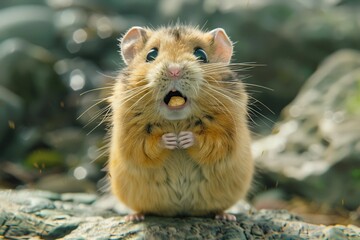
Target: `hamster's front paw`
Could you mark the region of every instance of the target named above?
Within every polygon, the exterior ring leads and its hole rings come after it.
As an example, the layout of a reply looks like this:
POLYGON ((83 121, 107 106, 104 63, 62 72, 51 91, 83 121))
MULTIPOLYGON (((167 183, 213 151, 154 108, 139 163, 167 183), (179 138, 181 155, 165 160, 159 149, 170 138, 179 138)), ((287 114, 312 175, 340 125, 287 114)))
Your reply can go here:
POLYGON ((183 131, 182 133, 181 131, 178 137, 178 147, 181 149, 186 149, 194 145, 195 140, 194 135, 192 132, 188 131, 183 131))
POLYGON ((162 134, 161 142, 162 146, 168 149, 170 149, 172 150, 178 147, 178 138, 176 134, 174 133, 167 133, 163 135, 162 134))
POLYGON ((168 149, 170 149, 172 150, 176 148, 182 149, 186 149, 194 145, 195 139, 194 135, 192 132, 188 131, 181 131, 178 136, 174 133, 167 133, 162 136, 161 141, 162 146, 168 149))

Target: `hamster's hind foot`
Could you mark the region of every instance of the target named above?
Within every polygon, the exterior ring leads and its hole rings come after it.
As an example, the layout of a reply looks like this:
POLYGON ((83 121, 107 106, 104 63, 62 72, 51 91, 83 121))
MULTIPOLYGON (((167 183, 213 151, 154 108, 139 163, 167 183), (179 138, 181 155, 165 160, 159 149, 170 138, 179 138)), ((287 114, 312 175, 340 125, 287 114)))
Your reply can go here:
POLYGON ((215 215, 215 219, 220 220, 235 221, 236 221, 236 216, 234 215, 222 212, 223 213, 219 213, 215 215))
POLYGON ((130 214, 124 217, 126 218, 124 219, 126 222, 143 221, 145 219, 145 215, 141 213, 137 213, 133 214, 130 214))

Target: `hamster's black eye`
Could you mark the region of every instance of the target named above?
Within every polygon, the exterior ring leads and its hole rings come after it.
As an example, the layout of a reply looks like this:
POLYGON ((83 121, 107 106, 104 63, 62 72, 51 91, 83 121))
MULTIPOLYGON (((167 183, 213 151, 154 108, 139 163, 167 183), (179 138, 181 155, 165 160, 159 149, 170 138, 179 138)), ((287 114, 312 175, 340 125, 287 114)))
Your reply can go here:
POLYGON ((158 55, 158 49, 156 48, 152 48, 148 53, 146 57, 146 62, 150 62, 155 60, 158 55))
POLYGON ((208 61, 206 52, 201 48, 195 48, 194 53, 193 53, 197 60, 204 63, 207 63, 208 61))

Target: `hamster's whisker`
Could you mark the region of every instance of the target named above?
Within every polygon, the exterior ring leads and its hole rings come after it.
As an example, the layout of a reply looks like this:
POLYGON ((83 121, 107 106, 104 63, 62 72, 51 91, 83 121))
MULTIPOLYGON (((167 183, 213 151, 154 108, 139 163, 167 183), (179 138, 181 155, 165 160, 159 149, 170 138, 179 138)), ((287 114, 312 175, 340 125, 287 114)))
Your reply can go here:
MULTIPOLYGON (((256 100, 252 102, 250 100, 247 107, 248 108, 247 115, 248 117, 251 121, 253 123, 257 126, 261 126, 251 117, 251 113, 255 115, 255 116, 259 115, 263 117, 272 122, 274 122, 270 119, 269 119, 264 115, 254 108, 261 109, 257 106, 253 104, 257 102, 261 103, 266 109, 267 109, 272 113, 273 113, 267 106, 253 97, 249 95, 248 94, 249 99, 251 99, 256 100)), ((267 124, 266 122, 266 126, 271 127, 267 124)))
POLYGON ((147 88, 145 89, 143 89, 134 94, 122 98, 122 102, 120 103, 119 107, 124 105, 126 103, 132 100, 139 95, 140 95, 148 90, 147 88))
POLYGON ((122 91, 122 94, 128 95, 126 94, 132 95, 130 94, 135 93, 141 90, 149 88, 149 86, 145 85, 137 87, 136 87, 126 90, 122 91))
POLYGON ((254 90, 250 89, 246 89, 246 92, 249 93, 256 93, 254 94, 264 93, 262 91, 254 90))
POLYGON ((205 67, 206 66, 202 67, 203 71, 211 73, 227 72, 229 71, 229 69, 225 67, 217 67, 211 66, 205 67))
MULTIPOLYGON (((262 117, 267 120, 273 124, 275 124, 275 122, 269 118, 267 117, 263 114, 249 105, 248 108, 249 113, 253 113, 254 115, 258 115, 262 117)), ((253 120, 252 120, 254 124, 255 124, 258 126, 260 125, 258 124, 253 120)), ((263 123, 265 123, 267 127, 271 127, 265 122, 263 123)), ((248 116, 250 115, 248 114, 247 114, 248 116)))
POLYGON ((91 117, 86 125, 84 125, 84 129, 86 127, 94 121, 100 116, 104 113, 110 108, 112 107, 109 105, 103 109, 99 110, 95 115, 91 117))
POLYGON ((104 102, 109 100, 111 98, 109 97, 102 99, 89 107, 79 116, 77 117, 77 121, 78 120, 85 114, 93 108, 98 105, 104 102))
POLYGON ((126 106, 132 105, 133 103, 136 99, 137 98, 144 94, 145 93, 147 92, 145 91, 143 92, 142 92, 138 94, 137 95, 127 99, 125 101, 121 102, 119 106, 124 106, 126 103, 126 106))
POLYGON ((98 148, 97 151, 98 152, 100 153, 95 160, 95 161, 99 158, 105 154, 108 154, 108 147, 109 147, 108 145, 110 141, 110 140, 108 137, 106 140, 105 138, 105 142, 104 145, 98 148))
POLYGON ((199 83, 200 82, 195 81, 197 82, 195 82, 192 84, 190 84, 191 89, 196 96, 199 94, 199 88, 200 90, 199 83))
POLYGON ((143 88, 139 89, 126 92, 121 93, 124 95, 120 97, 122 98, 120 99, 124 100, 132 97, 136 95, 140 92, 147 90, 149 88, 143 88))
MULTIPOLYGON (((253 84, 248 84, 241 81, 251 76, 240 77, 242 79, 235 79, 228 81, 222 81, 220 82, 210 75, 213 72, 219 74, 219 72, 228 72, 229 68, 225 65, 221 65, 217 64, 217 66, 209 66, 206 71, 206 77, 208 82, 207 86, 212 92, 216 91, 216 93, 222 96, 231 102, 233 102, 238 105, 249 110, 246 114, 250 121, 254 124, 258 126, 259 125, 252 117, 250 113, 261 116, 272 122, 272 120, 268 118, 263 114, 249 105, 249 106, 239 101, 233 99, 224 93, 222 88, 220 86, 224 84, 227 86, 249 86, 262 88, 271 90, 267 88, 259 85, 253 84), (219 85, 215 87, 212 83, 211 85, 210 82, 219 85)), ((249 69, 253 67, 238 69, 240 71, 244 71, 249 69)), ((244 64, 233 64, 235 66, 239 65, 240 66, 244 66, 244 64)), ((233 91, 236 95, 236 90, 232 89, 227 90, 233 91)), ((227 107, 222 104, 223 107, 227 109, 228 112, 230 112, 227 107)), ((261 104, 269 110, 264 104, 257 100, 261 104)), ((250 96, 248 96, 252 99, 256 99, 250 96)))
POLYGON ((262 103, 258 100, 253 97, 249 96, 250 98, 251 99, 256 101, 249 102, 248 106, 249 110, 252 113, 256 115, 258 115, 264 118, 273 124, 275 124, 275 122, 269 118, 259 111, 254 108, 256 108, 260 110, 260 108, 254 104, 257 102, 261 103, 262 107, 263 106, 269 111, 273 114, 275 113, 264 104, 262 103))
POLYGON ((249 67, 251 66, 241 65, 233 65, 221 63, 208 63, 203 65, 202 64, 202 68, 215 69, 215 68, 220 69, 226 69, 224 68, 229 69, 231 67, 249 67))
MULTIPOLYGON (((108 106, 106 109, 105 107, 106 113, 105 115, 100 122, 100 123, 97 124, 91 131, 86 134, 88 135, 92 133, 92 132, 102 124, 104 123, 106 118, 107 118, 108 115, 111 110, 111 106, 108 106)), ((105 111, 102 111, 100 115, 98 115, 98 116, 102 115, 105 111)))
POLYGON ((237 78, 229 80, 219 80, 210 75, 206 75, 205 79, 206 78, 208 78, 212 80, 211 82, 214 82, 218 84, 218 85, 222 85, 226 84, 231 85, 237 85, 241 86, 242 84, 241 80, 237 78))
MULTIPOLYGON (((134 103, 130 106, 124 114, 124 116, 128 116, 127 115, 129 112, 131 110, 145 97, 152 92, 150 91, 149 91, 146 93, 141 97, 134 103)), ((146 105, 145 103, 144 105, 146 105)))
POLYGON ((228 66, 242 66, 257 67, 266 66, 266 64, 262 64, 254 62, 244 62, 242 63, 229 63, 228 66))
MULTIPOLYGON (((252 118, 250 113, 261 116, 272 123, 274 122, 259 111, 250 106, 252 105, 255 106, 254 104, 258 103, 264 107, 273 114, 275 113, 272 110, 259 100, 249 95, 248 98, 253 100, 255 101, 250 102, 248 106, 249 112, 247 112, 247 115, 250 120, 256 125, 258 125, 253 118, 252 118)), ((251 87, 255 87, 264 89, 272 91, 273 89, 265 87, 260 85, 248 83, 245 83, 241 81, 222 81, 221 84, 224 84, 228 86, 239 86, 243 85, 246 87, 250 86, 251 87)), ((222 94, 224 98, 225 97, 232 101, 234 101, 235 97, 234 99, 229 98, 226 94, 222 92, 224 90, 216 86, 209 84, 208 88, 209 87, 211 87, 213 91, 217 91, 218 94, 222 94)), ((217 83, 219 85, 217 80, 210 76, 206 76, 210 79, 215 80, 211 82, 213 82, 217 83)), ((241 105, 242 107, 246 107, 244 103, 237 101, 235 101, 236 103, 241 105)), ((235 90, 229 89, 232 91, 237 91, 235 90)), ((251 92, 248 89, 247 92, 251 92)), ((244 78, 240 79, 243 80, 244 78)))
POLYGON ((113 89, 113 86, 109 86, 107 87, 102 87, 89 90, 88 90, 84 92, 80 93, 80 96, 82 96, 91 92, 103 90, 109 89, 113 89))
POLYGON ((211 84, 213 82, 220 86, 220 83, 217 79, 210 75, 206 75, 206 77, 204 79, 206 83, 207 84, 211 84), (211 82, 207 80, 207 79, 211 79, 211 82))
POLYGON ((133 87, 126 90, 123 90, 122 93, 124 96, 131 96, 133 94, 137 94, 137 93, 146 89, 149 89, 149 86, 147 85, 143 85, 141 86, 133 87))
POLYGON ((244 80, 245 80, 252 77, 253 76, 249 74, 245 75, 241 74, 242 75, 239 75, 240 80, 245 86, 244 80))
POLYGON ((207 71, 213 71, 214 73, 218 73, 222 71, 226 71, 226 73, 229 69, 235 72, 241 72, 250 70, 258 66, 266 66, 262 64, 250 63, 232 63, 228 64, 218 63, 210 63, 201 67, 207 71))
MULTIPOLYGON (((245 106, 247 105, 239 100, 234 100, 237 98, 232 98, 223 92, 224 91, 223 89, 219 87, 211 86, 211 87, 209 86, 212 90, 219 94, 231 102, 235 102, 238 106, 239 105, 243 107, 247 107, 245 106)), ((236 92, 231 92, 229 93, 233 93, 231 94, 236 94, 236 92)), ((228 90, 226 93, 228 93, 230 92, 228 90)))
MULTIPOLYGON (((220 107, 218 106, 220 105, 223 107, 218 109, 225 114, 229 114, 232 118, 234 117, 230 114, 228 113, 231 113, 229 109, 219 100, 212 94, 210 92, 206 92, 207 96, 208 94, 210 98, 216 101, 216 106, 220 107)), ((211 103, 211 100, 210 101, 211 103)))
MULTIPOLYGON (((236 97, 232 98, 228 94, 230 93, 234 95, 238 94, 237 93, 237 91, 232 89, 227 89, 226 93, 225 91, 224 93, 224 89, 220 87, 211 85, 206 86, 212 89, 212 91, 216 91, 216 93, 220 95, 229 101, 229 102, 234 103, 241 107, 245 110, 246 110, 247 106, 245 103, 240 101, 241 100, 236 100, 236 97)), ((234 114, 233 112, 232 114, 234 114)))
MULTIPOLYGON (((136 78, 135 80, 134 78, 134 81, 137 85, 134 86, 141 86, 149 84, 149 81, 148 81, 144 79, 143 80, 143 76, 141 79, 136 78)), ((133 85, 130 84, 129 86, 131 87, 133 85)))
POLYGON ((98 74, 103 76, 104 77, 109 78, 115 80, 117 79, 117 75, 120 73, 118 73, 113 76, 109 75, 99 71, 97 71, 98 74))
MULTIPOLYGON (((229 68, 225 67, 213 68, 214 67, 209 68, 205 68, 204 66, 203 70, 206 71, 207 74, 212 74, 227 73, 229 72, 229 68)), ((234 72, 245 72, 249 70, 251 69, 249 68, 240 68, 234 69, 230 68, 231 71, 234 72)))
POLYGON ((134 80, 139 81, 146 81, 145 76, 144 74, 140 74, 132 73, 131 75, 131 79, 137 78, 134 80))
MULTIPOLYGON (((97 150, 98 153, 96 157, 92 160, 91 159, 91 163, 95 163, 96 162, 103 157, 108 156, 109 156, 108 146, 109 148, 109 143, 106 143, 106 144, 98 149, 97 150)), ((101 192, 101 189, 100 190, 101 192)))
POLYGON ((156 91, 152 94, 155 95, 154 98, 155 99, 160 99, 160 96, 161 92, 160 91, 156 91))
POLYGON ((248 83, 244 83, 245 86, 255 87, 271 91, 275 91, 271 88, 270 88, 263 86, 255 84, 248 83))
MULTIPOLYGON (((208 91, 203 91, 208 94, 221 105, 223 106, 225 110, 229 113, 229 115, 233 117, 233 115, 234 113, 230 111, 228 107, 221 101, 216 97, 208 91)), ((209 90, 224 97, 228 100, 231 100, 228 102, 232 103, 233 102, 232 99, 227 96, 223 93, 215 89, 210 85, 205 85, 206 90, 209 90)), ((225 111, 224 113, 226 113, 225 111)))
POLYGON ((239 79, 235 79, 230 81, 219 81, 214 78, 215 77, 210 76, 206 76, 205 81, 209 84, 213 83, 217 84, 217 87, 219 87, 219 90, 224 90, 221 87, 225 86, 228 91, 236 91, 235 89, 227 88, 230 86, 238 87, 242 87, 243 85, 243 84, 239 79), (206 78, 213 80, 211 82, 206 80, 206 78))
POLYGON ((252 67, 246 67, 242 68, 229 68, 234 72, 243 72, 248 71, 254 68, 252 67))
POLYGON ((243 85, 247 88, 247 92, 250 90, 246 87, 254 87, 263 89, 271 91, 273 91, 273 89, 271 88, 256 84, 254 84, 245 82, 243 81, 252 76, 248 75, 243 75, 245 76, 240 76, 240 78, 239 79, 235 79, 230 81, 221 81, 221 84, 234 85, 243 85))
POLYGON ((137 91, 131 91, 125 94, 121 99, 122 100, 121 104, 122 104, 131 100, 132 100, 138 96, 150 90, 150 87, 149 86, 145 86, 143 87, 142 87, 138 89, 135 90, 137 91))
MULTIPOLYGON (((252 117, 250 113, 248 112, 247 111, 246 115, 251 122, 257 126, 259 126, 258 122, 257 124, 256 122, 252 117)), ((251 110, 248 106, 247 110, 250 111, 251 110)))
POLYGON ((143 80, 136 80, 136 83, 137 85, 130 84, 124 86, 126 86, 126 90, 130 90, 136 88, 146 86, 149 84, 147 81, 143 80))
POLYGON ((267 104, 265 104, 259 100, 249 95, 248 98, 249 96, 249 98, 254 100, 255 101, 250 104, 254 104, 258 103, 264 107, 274 115, 276 114, 267 106, 265 105, 267 104))
POLYGON ((227 85, 231 85, 238 86, 236 85, 241 86, 242 86, 245 84, 241 81, 245 78, 241 77, 239 78, 228 80, 221 81, 221 84, 227 85))

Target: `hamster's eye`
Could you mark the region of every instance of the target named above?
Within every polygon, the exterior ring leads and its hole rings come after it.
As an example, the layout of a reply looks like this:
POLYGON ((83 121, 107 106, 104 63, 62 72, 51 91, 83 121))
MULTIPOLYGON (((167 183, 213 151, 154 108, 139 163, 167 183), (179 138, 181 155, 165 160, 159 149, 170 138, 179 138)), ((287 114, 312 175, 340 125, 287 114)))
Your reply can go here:
POLYGON ((152 48, 148 53, 146 57, 146 62, 150 62, 155 60, 158 55, 158 49, 156 48, 152 48))
POLYGON ((197 47, 199 48, 195 48, 194 53, 193 53, 197 60, 204 63, 207 63, 208 61, 206 52, 201 48, 197 47))

